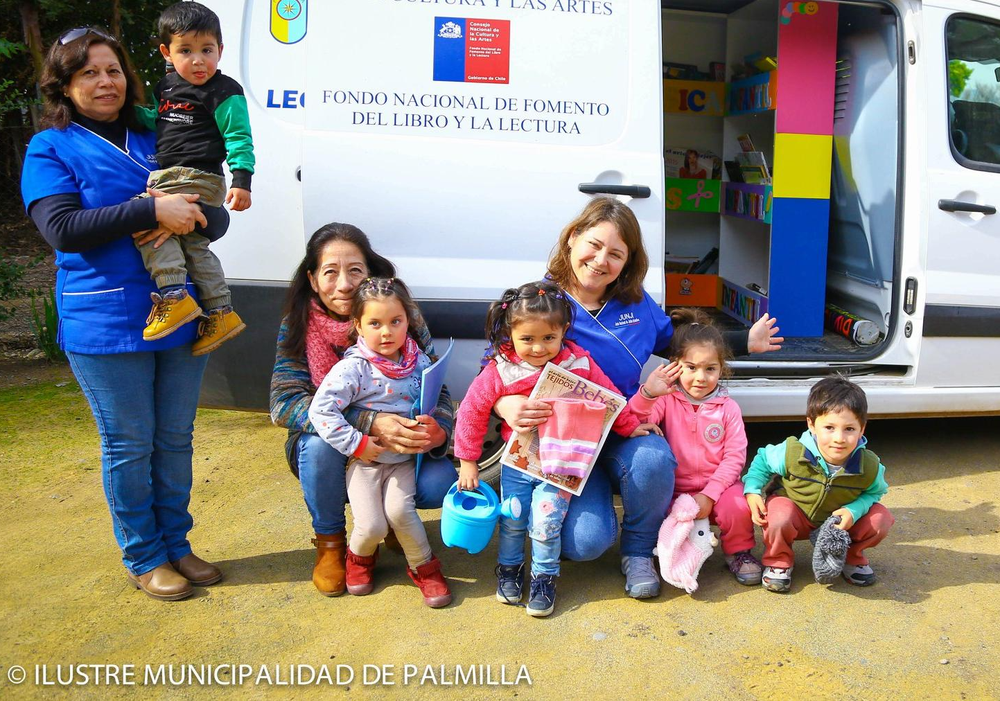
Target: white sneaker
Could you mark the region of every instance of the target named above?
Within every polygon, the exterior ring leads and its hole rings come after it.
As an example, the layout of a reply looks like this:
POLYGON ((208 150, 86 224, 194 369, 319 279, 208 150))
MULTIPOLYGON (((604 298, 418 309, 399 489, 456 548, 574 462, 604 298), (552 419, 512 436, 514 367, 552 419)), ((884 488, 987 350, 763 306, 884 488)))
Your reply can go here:
POLYGON ((845 564, 842 574, 843 578, 848 582, 856 586, 866 587, 870 586, 876 582, 877 578, 872 568, 868 565, 857 566, 845 564))
POLYGON ((762 586, 769 591, 782 593, 786 592, 790 589, 791 581, 792 567, 786 568, 780 568, 765 566, 762 575, 762 586))

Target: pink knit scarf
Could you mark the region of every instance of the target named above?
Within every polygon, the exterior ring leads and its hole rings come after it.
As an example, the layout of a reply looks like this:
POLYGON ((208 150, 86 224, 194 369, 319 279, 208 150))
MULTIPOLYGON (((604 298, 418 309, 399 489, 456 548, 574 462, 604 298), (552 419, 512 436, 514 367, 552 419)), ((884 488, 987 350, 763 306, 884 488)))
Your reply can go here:
POLYGON ((306 346, 306 357, 313 384, 318 387, 330 370, 340 360, 340 355, 350 344, 349 336, 353 326, 351 321, 340 321, 329 315, 314 299, 311 303, 305 342, 306 346))
POLYGON ((402 357, 398 363, 379 354, 367 347, 362 338, 358 339, 356 346, 362 355, 384 375, 389 378, 396 379, 408 377, 415 368, 419 349, 413 338, 407 335, 402 349, 402 357))

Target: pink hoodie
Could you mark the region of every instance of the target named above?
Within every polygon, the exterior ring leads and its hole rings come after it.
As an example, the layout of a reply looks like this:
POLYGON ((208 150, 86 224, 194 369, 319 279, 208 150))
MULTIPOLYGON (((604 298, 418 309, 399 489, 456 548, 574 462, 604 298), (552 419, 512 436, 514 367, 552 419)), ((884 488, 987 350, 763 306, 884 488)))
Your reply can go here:
POLYGON ((639 391, 631 398, 628 405, 640 421, 654 423, 662 428, 677 461, 674 493, 704 494, 716 502, 724 490, 738 481, 746 460, 747 440, 741 411, 737 403, 729 397, 726 389, 721 387, 718 394, 697 407, 693 406, 681 390, 650 400, 639 391))

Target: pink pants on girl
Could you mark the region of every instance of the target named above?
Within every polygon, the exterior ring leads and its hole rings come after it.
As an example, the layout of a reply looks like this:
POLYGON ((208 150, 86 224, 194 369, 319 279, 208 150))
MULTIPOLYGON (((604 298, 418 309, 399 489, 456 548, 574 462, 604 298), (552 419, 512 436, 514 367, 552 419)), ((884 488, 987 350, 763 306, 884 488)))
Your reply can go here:
POLYGON ((755 545, 755 538, 750 510, 743 493, 743 482, 737 482, 726 489, 714 505, 709 517, 711 523, 719 526, 723 551, 727 556, 746 550, 751 550, 755 545))

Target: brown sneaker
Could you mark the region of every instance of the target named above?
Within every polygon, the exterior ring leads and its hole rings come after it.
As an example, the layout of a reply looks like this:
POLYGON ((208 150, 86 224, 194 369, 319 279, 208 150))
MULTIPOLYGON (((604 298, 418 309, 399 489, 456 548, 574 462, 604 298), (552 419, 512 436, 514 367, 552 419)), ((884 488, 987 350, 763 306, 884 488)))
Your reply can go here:
POLYGON ((332 597, 342 595, 346 589, 346 551, 345 532, 333 534, 321 534, 317 533, 312 542, 316 549, 316 560, 312 576, 312 581, 321 594, 332 597))
POLYGON ((150 571, 138 576, 128 572, 127 576, 130 583, 137 589, 141 590, 152 598, 163 601, 173 601, 186 598, 192 594, 193 590, 189 581, 175 570, 169 563, 165 563, 150 571))
POLYGON ((209 353, 240 333, 247 327, 236 312, 232 310, 225 312, 219 308, 211 311, 201 324, 199 328, 199 337, 192 346, 192 355, 197 356, 209 353))
POLYGON ((441 564, 438 558, 432 555, 431 561, 417 567, 415 571, 408 568, 407 572, 412 581, 420 588, 425 604, 432 608, 444 607, 453 600, 447 583, 441 572, 441 564))
POLYGON ((143 330, 143 340, 152 341, 165 337, 177 330, 185 324, 195 320, 202 315, 202 310, 194 300, 184 289, 170 292, 162 296, 156 293, 149 295, 154 303, 146 321, 147 326, 143 330))
POLYGON ((194 586, 208 586, 216 583, 222 579, 222 571, 215 565, 205 561, 191 553, 175 561, 171 561, 171 565, 194 586))
POLYGON ((354 554, 348 546, 346 553, 346 582, 347 590, 350 594, 359 596, 369 594, 373 589, 373 573, 378 557, 378 550, 372 555, 367 557, 354 554))

